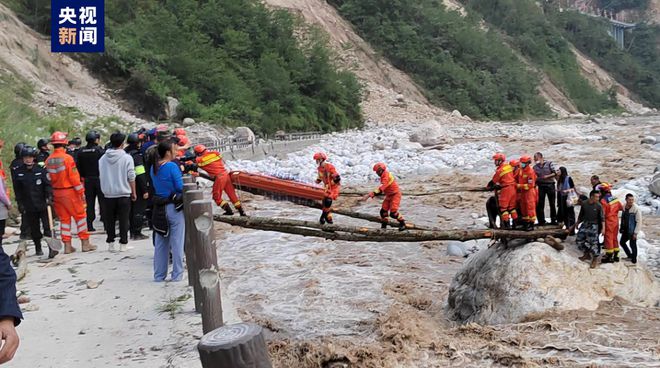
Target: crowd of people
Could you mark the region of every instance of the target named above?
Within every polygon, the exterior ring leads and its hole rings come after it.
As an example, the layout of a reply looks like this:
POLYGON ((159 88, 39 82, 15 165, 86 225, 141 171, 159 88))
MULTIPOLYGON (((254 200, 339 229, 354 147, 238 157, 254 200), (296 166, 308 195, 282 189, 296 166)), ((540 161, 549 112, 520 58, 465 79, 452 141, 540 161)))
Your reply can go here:
POLYGON ((541 152, 537 152, 533 157, 525 156, 507 162, 504 154, 496 153, 493 158, 496 169, 492 180, 487 184, 487 189, 495 191, 495 195, 488 200, 487 205, 491 228, 497 227, 496 220, 499 216, 501 229, 533 231, 535 226, 546 226, 545 210, 547 197, 550 217, 550 225, 563 227, 573 236, 578 228, 576 240, 579 249, 584 252, 580 260, 590 262, 593 269, 600 263, 610 263, 619 262, 620 244, 631 263, 637 263, 637 238, 642 226, 642 214, 635 202, 634 194, 627 193, 624 204, 612 194, 612 186, 595 175, 591 177, 592 192, 588 193, 579 193, 572 178, 565 167, 555 168, 552 162, 546 160, 541 152), (576 221, 574 208, 580 204, 580 211, 576 221), (604 246, 605 256, 601 255, 604 246))

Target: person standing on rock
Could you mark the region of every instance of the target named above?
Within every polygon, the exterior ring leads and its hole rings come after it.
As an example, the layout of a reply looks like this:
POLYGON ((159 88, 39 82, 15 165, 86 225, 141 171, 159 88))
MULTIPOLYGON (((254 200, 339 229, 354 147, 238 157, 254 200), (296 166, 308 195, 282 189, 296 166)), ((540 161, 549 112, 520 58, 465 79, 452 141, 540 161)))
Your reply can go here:
POLYGON ((319 221, 322 226, 324 223, 333 224, 332 207, 333 202, 338 198, 340 189, 340 177, 334 165, 328 162, 328 156, 322 152, 316 152, 313 157, 317 164, 317 176, 316 183, 319 184, 323 183, 325 190, 325 197, 322 203, 322 213, 319 221))
POLYGON ((506 163, 506 156, 502 153, 496 153, 493 158, 496 170, 492 180, 487 184, 487 189, 496 191, 496 197, 499 208, 501 223, 501 227, 508 230, 512 227, 511 222, 512 220, 515 228, 515 222, 518 218, 516 198, 517 200, 517 186, 516 180, 513 174, 513 169, 510 164, 506 163))
POLYGON ((61 236, 65 246, 65 255, 77 251, 72 245, 72 230, 71 217, 75 221, 83 252, 95 251, 97 247, 90 243, 85 210, 85 192, 75 163, 72 157, 64 152, 67 144, 67 134, 57 131, 52 134, 51 141, 55 149, 45 162, 46 169, 53 188, 53 202, 55 211, 60 220, 61 236))
POLYGON ((105 152, 99 145, 100 141, 100 134, 96 131, 92 130, 86 134, 86 138, 87 145, 78 152, 78 158, 76 162, 80 175, 84 180, 86 207, 86 217, 88 230, 92 232, 96 231, 94 227, 93 223, 96 218, 96 205, 97 197, 100 207, 101 217, 103 217, 105 201, 101 188, 99 169, 99 161, 105 152))
POLYGON ((130 222, 129 218, 132 202, 137 201, 136 176, 134 164, 132 157, 124 151, 124 142, 126 137, 123 133, 115 132, 110 137, 111 146, 99 161, 99 171, 102 191, 105 197, 105 203, 104 224, 107 236, 106 241, 110 252, 115 252, 115 231, 116 221, 119 220, 119 250, 123 252, 127 248, 130 222))
POLYGON ((141 233, 144 222, 144 217, 147 201, 149 197, 148 188, 148 182, 142 154, 140 152, 141 142, 138 133, 130 133, 127 138, 127 145, 125 151, 132 157, 136 176, 135 182, 136 188, 136 200, 131 202, 130 219, 130 235, 132 240, 141 240, 149 238, 141 233))
POLYGON ((533 166, 537 176, 538 200, 537 208, 538 222, 539 225, 545 225, 546 220, 545 215, 545 198, 548 197, 548 204, 550 211, 551 225, 557 225, 557 214, 555 205, 556 199, 556 190, 555 185, 556 171, 552 162, 545 160, 541 152, 537 152, 534 156, 534 161, 537 163, 533 166))
POLYGON ((629 259, 633 264, 637 264, 637 237, 642 227, 642 214, 640 209, 635 203, 635 199, 634 195, 630 193, 626 195, 626 204, 622 215, 620 231, 621 233, 621 246, 629 259), (627 242, 630 242, 630 249, 628 246, 627 242))
POLYGON ((536 190, 536 174, 531 165, 533 159, 529 156, 522 156, 520 159, 521 168, 519 173, 517 176, 517 189, 521 192, 520 199, 521 199, 520 206, 522 212, 522 216, 525 231, 532 231, 537 218, 536 217, 536 208, 538 197, 536 190))
MULTIPOLYGON (((44 235, 47 237, 52 237, 52 235, 47 212, 48 206, 52 201, 53 191, 46 170, 35 163, 38 152, 34 147, 27 146, 22 149, 23 164, 16 170, 15 177, 15 189, 17 201, 21 202, 24 210, 23 221, 27 222, 31 231, 31 238, 35 245, 35 251, 38 256, 43 255, 41 241, 44 235), (44 230, 42 235, 41 228, 42 224, 44 230)), ((54 258, 58 252, 49 248, 49 258, 54 258)))
POLYGON ((373 168, 373 171, 379 176, 381 185, 373 191, 361 198, 365 201, 378 195, 384 194, 385 196, 380 212, 381 222, 381 228, 386 230, 388 223, 388 215, 399 222, 399 232, 407 229, 404 217, 399 213, 399 209, 402 196, 400 189, 393 174, 387 170, 385 163, 376 163, 373 168))
POLYGON ((228 202, 222 199, 222 194, 225 192, 234 206, 241 216, 246 216, 239 198, 231 181, 229 174, 225 168, 223 161, 222 156, 219 152, 209 150, 203 145, 197 145, 193 148, 196 156, 196 162, 199 168, 207 172, 214 181, 212 192, 213 199, 217 205, 221 207, 225 212, 224 214, 230 216, 234 214, 228 202))
MULTIPOLYGON (((572 234, 577 226, 583 225, 579 229, 576 239, 577 247, 584 252, 583 256, 579 258, 583 262, 591 259, 591 268, 597 267, 601 256, 600 244, 598 239, 599 235, 599 230, 605 228, 605 221, 603 209, 600 203, 600 193, 594 189, 590 194, 588 201, 583 201, 577 221, 569 230, 572 234)), ((604 236, 604 232, 600 230, 600 234, 604 236)))
POLYGON ((604 242, 606 253, 603 263, 610 263, 619 262, 619 243, 618 239, 619 231, 619 213, 624 210, 623 206, 619 199, 613 196, 611 192, 612 186, 607 183, 601 183, 598 187, 601 192, 601 206, 602 204, 605 219, 604 238, 604 242))

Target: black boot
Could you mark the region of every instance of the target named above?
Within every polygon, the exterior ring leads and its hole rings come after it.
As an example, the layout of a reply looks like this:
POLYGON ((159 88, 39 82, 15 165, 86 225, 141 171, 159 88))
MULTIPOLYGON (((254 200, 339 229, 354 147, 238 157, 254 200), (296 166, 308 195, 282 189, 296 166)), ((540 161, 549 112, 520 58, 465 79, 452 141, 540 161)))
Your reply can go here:
POLYGON ((619 251, 615 251, 613 254, 613 255, 612 259, 613 263, 616 263, 620 262, 619 255, 619 251))
POLYGON ((613 263, 613 253, 606 253, 606 254, 603 258, 601 262, 602 263, 604 264, 609 263, 613 263))
POLYGON ((387 229, 388 223, 386 222, 381 222, 381 229, 387 229))
POLYGON ((226 203, 220 207, 225 211, 223 215, 232 216, 234 213, 230 207, 229 204, 226 203))
POLYGON ((528 222, 526 225, 524 230, 527 231, 533 231, 534 229, 534 223, 532 222, 528 222))
POLYGON ((247 216, 245 212, 241 206, 237 207, 238 212, 241 217, 245 217, 247 216))
POLYGON ((43 254, 41 241, 39 240, 40 241, 35 241, 35 254, 38 256, 42 256, 43 254))
POLYGON ((49 247, 49 250, 48 259, 53 259, 57 254, 58 256, 59 252, 54 250, 49 247))
POLYGON ((402 231, 407 230, 406 224, 405 221, 401 220, 400 222, 399 220, 399 231, 402 231))
POLYGON ((333 217, 331 213, 326 213, 326 220, 328 224, 332 225, 333 223, 333 217))
POLYGON ((323 225, 326 223, 326 213, 324 212, 323 211, 320 217, 319 222, 322 226, 323 225))

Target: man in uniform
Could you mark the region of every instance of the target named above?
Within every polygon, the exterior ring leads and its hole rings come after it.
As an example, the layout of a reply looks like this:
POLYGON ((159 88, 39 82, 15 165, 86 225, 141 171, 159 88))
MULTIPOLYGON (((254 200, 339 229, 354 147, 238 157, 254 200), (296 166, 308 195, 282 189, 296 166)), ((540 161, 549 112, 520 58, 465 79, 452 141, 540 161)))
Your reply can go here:
POLYGON ((328 156, 322 152, 317 152, 313 157, 318 166, 317 169, 318 174, 316 182, 318 184, 323 183, 325 190, 325 197, 322 203, 322 214, 320 218, 320 224, 333 224, 332 211, 332 203, 339 197, 340 183, 340 176, 332 163, 327 162, 328 156))
POLYGON ((99 159, 103 156, 104 152, 103 148, 99 146, 100 140, 100 134, 96 131, 91 131, 86 134, 86 139, 87 145, 78 151, 76 163, 80 176, 84 180, 86 209, 87 229, 92 232, 96 231, 93 224, 96 217, 96 205, 97 197, 99 203, 101 216, 103 216, 104 200, 104 196, 101 190, 99 168, 99 159))
MULTIPOLYGON (((51 229, 48 218, 47 206, 51 203, 53 193, 46 169, 36 164, 36 158, 39 152, 33 147, 27 146, 22 149, 23 164, 16 170, 15 187, 17 201, 21 201, 24 211, 23 221, 28 222, 31 230, 31 237, 35 245, 36 256, 43 255, 41 241, 44 235, 47 237, 52 237, 51 229), (42 235, 41 228, 42 224, 44 230, 42 235)), ((58 252, 49 248, 49 258, 53 258, 58 252)))
MULTIPOLYGON (((17 188, 17 184, 15 180, 15 173, 18 168, 23 165, 23 159, 21 155, 23 149, 27 144, 23 142, 20 142, 15 145, 14 149, 15 157, 10 164, 11 176, 13 188, 17 188)), ((18 206, 19 211, 21 214, 20 235, 20 239, 23 240, 30 239, 31 233, 29 227, 29 221, 26 219, 23 205, 20 200, 16 198, 18 206)))
POLYGON ((149 197, 148 188, 148 182, 143 158, 140 152, 141 141, 137 133, 128 134, 126 151, 133 159, 136 178, 136 200, 131 202, 130 221, 130 235, 132 240, 141 240, 149 238, 141 232, 143 227, 146 202, 149 197))
POLYGON ((233 212, 228 202, 224 201, 222 197, 223 192, 227 193, 230 200, 241 216, 247 216, 236 193, 228 172, 225 169, 221 154, 214 151, 210 151, 203 145, 195 145, 194 150, 197 157, 196 162, 199 168, 207 172, 214 181, 212 192, 214 201, 225 211, 225 215, 233 216, 233 212))
POLYGON ((403 216, 399 213, 399 209, 402 196, 400 189, 393 174, 388 171, 386 165, 383 163, 374 164, 373 171, 379 176, 381 185, 373 191, 362 198, 363 201, 378 195, 384 194, 385 196, 380 212, 381 220, 381 228, 386 230, 388 223, 388 215, 399 222, 399 231, 406 230, 406 224, 403 216))
POLYGON ((536 219, 536 207, 538 199, 538 196, 536 192, 536 174, 532 166, 532 158, 529 156, 524 156, 520 158, 520 163, 521 167, 517 176, 517 188, 520 192, 520 204, 519 206, 522 212, 522 217, 524 224, 524 230, 529 231, 533 230, 536 219))
POLYGON ((48 145, 49 141, 48 139, 43 138, 38 140, 37 144, 37 148, 39 152, 37 158, 37 163, 43 167, 45 162, 48 157, 49 157, 50 153, 48 145))
POLYGON ((605 219, 604 238, 604 245, 606 250, 606 254, 601 263, 610 263, 619 262, 619 242, 618 238, 619 232, 619 213, 624 210, 623 204, 615 197, 611 193, 612 186, 607 183, 601 183, 598 187, 601 193, 601 197, 600 201, 602 206, 605 219))
POLYGON ((492 180, 487 184, 487 189, 499 191, 496 195, 499 207, 501 223, 501 227, 506 229, 511 228, 511 219, 515 223, 518 217, 516 208, 517 190, 516 180, 513 175, 513 168, 506 161, 505 155, 501 153, 496 153, 493 157, 494 163, 497 168, 492 180))
POLYGON ((66 133, 57 131, 51 135, 51 143, 55 149, 45 162, 46 167, 53 189, 53 202, 55 210, 61 222, 61 237, 65 247, 65 255, 77 251, 72 245, 72 232, 71 217, 75 221, 83 252, 96 250, 96 246, 90 244, 85 211, 85 191, 75 163, 72 157, 66 153, 65 148, 68 142, 66 133))

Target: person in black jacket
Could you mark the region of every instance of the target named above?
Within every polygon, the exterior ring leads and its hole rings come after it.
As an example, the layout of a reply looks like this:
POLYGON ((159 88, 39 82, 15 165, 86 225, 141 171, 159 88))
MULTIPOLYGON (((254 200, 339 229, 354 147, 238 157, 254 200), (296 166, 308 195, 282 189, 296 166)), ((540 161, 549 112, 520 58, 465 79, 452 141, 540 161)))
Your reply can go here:
POLYGON ((95 206, 98 197, 101 214, 103 214, 104 200, 104 196, 101 190, 99 168, 99 161, 105 152, 99 145, 100 139, 100 134, 95 131, 89 131, 86 136, 87 145, 79 150, 76 164, 80 175, 84 180, 87 217, 87 227, 90 232, 96 231, 94 228, 93 223, 96 217, 95 206))
POLYGON ((142 230, 144 222, 144 216, 148 197, 149 199, 148 186, 148 181, 142 155, 140 151, 141 142, 138 133, 133 133, 128 135, 127 140, 128 146, 124 149, 133 159, 136 177, 136 193, 137 199, 131 203, 130 220, 130 234, 132 240, 141 240, 149 238, 142 234, 142 230))
MULTIPOLYGON (((23 165, 23 160, 21 156, 21 151, 27 144, 23 142, 20 142, 15 145, 14 149, 15 157, 12 161, 10 165, 12 183, 14 188, 16 188, 15 173, 16 169, 23 165)), ((20 239, 23 240, 30 239, 30 235, 31 233, 24 212, 23 204, 17 200, 18 208, 21 214, 20 233, 20 239)))
POLYGON ((37 143, 37 148, 39 152, 38 151, 37 162, 42 168, 45 164, 46 159, 49 157, 50 153, 48 145, 49 141, 48 139, 42 138, 37 143))
POLYGON ((66 150, 66 153, 72 156, 77 163, 77 159, 78 153, 82 144, 81 138, 77 137, 68 142, 68 146, 66 150))
MULTIPOLYGON (((31 237, 35 245, 36 255, 43 255, 41 241, 44 235, 51 238, 52 235, 48 220, 47 207, 51 201, 53 193, 52 188, 47 173, 45 169, 36 164, 36 159, 38 152, 34 147, 27 146, 22 149, 21 155, 23 159, 23 164, 16 170, 15 179, 16 184, 15 189, 16 197, 23 205, 25 214, 23 219, 28 222, 31 230, 31 237), (40 230, 43 224, 43 236, 40 230)), ((57 252, 49 248, 49 258, 54 258, 57 252)))

